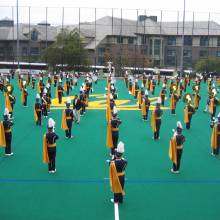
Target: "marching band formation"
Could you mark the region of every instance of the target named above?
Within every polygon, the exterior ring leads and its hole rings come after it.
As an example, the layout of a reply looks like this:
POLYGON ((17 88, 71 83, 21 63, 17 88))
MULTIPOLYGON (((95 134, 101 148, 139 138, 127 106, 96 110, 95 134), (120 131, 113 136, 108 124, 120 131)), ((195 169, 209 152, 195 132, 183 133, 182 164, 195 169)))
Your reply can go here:
MULTIPOLYGON (((160 141, 161 124, 167 122, 163 118, 163 107, 167 104, 170 108, 171 115, 176 115, 176 107, 181 100, 185 103, 183 114, 184 123, 187 130, 191 128, 192 121, 198 111, 201 99, 200 90, 202 82, 207 84, 207 100, 204 112, 209 112, 211 121, 210 125, 212 129, 211 144, 212 149, 211 153, 214 157, 219 154, 220 142, 220 113, 216 116, 217 106, 220 105, 220 101, 217 96, 218 91, 217 86, 218 81, 211 75, 205 75, 197 74, 194 79, 189 75, 170 77, 143 73, 140 79, 140 75, 131 75, 126 71, 124 77, 125 85, 129 93, 137 102, 137 107, 140 111, 142 120, 147 124, 150 118, 154 141, 160 141), (151 99, 149 97, 149 92, 154 96, 156 87, 160 88, 160 94, 156 102, 156 106, 152 107, 151 99), (192 88, 191 93, 187 92, 192 88), (141 87, 139 84, 141 80, 141 87)), ((63 97, 67 96, 65 103, 66 108, 62 111, 61 128, 65 133, 64 135, 66 139, 70 139, 74 137, 72 129, 74 123, 80 124, 80 118, 86 114, 86 110, 89 104, 90 95, 93 91, 93 83, 97 84, 98 78, 98 72, 86 74, 84 82, 79 87, 79 93, 75 95, 72 100, 68 97, 72 91, 78 84, 79 73, 60 72, 59 74, 51 73, 45 76, 42 72, 39 76, 28 74, 24 76, 18 73, 17 76, 18 87, 20 91, 21 99, 21 105, 28 108, 28 89, 37 90, 35 103, 33 107, 34 119, 37 126, 42 126, 42 120, 48 118, 51 110, 52 98, 56 97, 58 104, 64 103, 63 97), (54 97, 50 90, 53 85, 55 89, 54 97)), ((111 158, 107 162, 109 165, 109 176, 111 189, 114 194, 114 198, 110 201, 117 203, 123 203, 125 176, 125 171, 128 162, 123 157, 125 149, 125 144, 119 140, 120 128, 123 124, 118 113, 119 111, 115 101, 118 99, 118 92, 116 86, 116 77, 110 72, 107 78, 107 82, 105 90, 106 104, 106 124, 107 128, 106 145, 109 149, 111 158)), ((0 124, 0 146, 5 148, 5 156, 13 156, 13 151, 12 128, 15 115, 13 111, 17 100, 13 94, 14 86, 10 81, 15 79, 13 73, 8 75, 0 75, 0 89, 5 100, 5 109, 3 119, 0 124)), ((43 162, 48 164, 48 173, 56 173, 56 150, 57 142, 59 138, 55 131, 55 121, 49 117, 47 127, 48 131, 43 136, 43 146, 42 150, 43 162)), ((181 160, 183 150, 183 146, 186 139, 183 133, 183 126, 179 119, 173 132, 173 135, 170 140, 168 154, 172 164, 171 172, 176 174, 180 172, 181 160)))

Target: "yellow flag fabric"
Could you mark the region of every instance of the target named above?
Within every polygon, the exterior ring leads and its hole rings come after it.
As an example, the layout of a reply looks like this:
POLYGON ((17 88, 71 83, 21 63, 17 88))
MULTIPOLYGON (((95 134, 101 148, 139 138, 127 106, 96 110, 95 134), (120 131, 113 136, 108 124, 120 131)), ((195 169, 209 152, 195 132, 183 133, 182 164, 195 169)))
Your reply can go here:
POLYGON ((43 140, 43 163, 48 163, 49 162, 48 151, 48 147, 46 137, 46 135, 44 135, 43 140))
POLYGON ((143 101, 141 105, 141 107, 142 115, 146 115, 146 108, 145 101, 143 101))
POLYGON ((184 122, 185 124, 189 122, 188 112, 188 108, 187 105, 184 109, 184 122))
POLYGON ((55 97, 58 98, 58 87, 56 87, 56 92, 55 97))
POLYGON ((0 126, 0 147, 6 147, 6 144, 5 135, 3 123, 1 121, 0 126))
POLYGON ((147 78, 145 86, 148 91, 149 89, 149 80, 147 78))
POLYGON ((132 95, 135 96, 135 85, 132 85, 132 95))
POLYGON ((114 161, 111 161, 110 163, 109 172, 110 186, 113 193, 123 193, 121 194, 125 195, 125 193, 123 189, 122 188, 121 184, 119 180, 119 178, 117 174, 117 172, 114 161))
POLYGON ((174 164, 177 164, 177 150, 176 137, 172 137, 174 138, 171 138, 170 142, 169 151, 169 157, 171 161, 173 161, 174 164))
POLYGON ((67 83, 65 81, 64 87, 64 91, 67 91, 67 83))
POLYGON ((211 147, 214 149, 218 148, 217 147, 217 134, 218 130, 217 125, 216 123, 213 128, 211 139, 211 147))
POLYGON ((198 108, 199 102, 198 96, 199 95, 195 94, 194 99, 194 108, 198 108))
POLYGON ((62 114, 62 118, 61 127, 63 130, 68 130, 67 121, 66 123, 66 118, 65 109, 62 114))
POLYGON ((5 107, 10 111, 8 112, 12 112, 12 107, 10 102, 9 95, 10 94, 6 93, 5 100, 5 107))
POLYGON ((155 111, 152 111, 151 124, 153 132, 156 132, 156 122, 155 111))
POLYGON ((40 87, 40 83, 38 81, 38 86, 37 87, 39 95, 41 92, 40 87))
POLYGON ((141 95, 141 91, 139 91, 138 94, 137 99, 138 97, 138 104, 141 105, 142 99, 141 95))
POLYGON ((24 89, 22 89, 21 94, 21 103, 24 104, 25 100, 24 89))
POLYGON ((175 109, 175 103, 174 94, 171 95, 170 104, 170 109, 173 110, 175 109))
POLYGON ((35 107, 34 108, 34 117, 36 123, 38 121, 38 117, 35 107))
POLYGON ((54 77, 52 79, 52 85, 54 85, 55 84, 54 77))
POLYGON ((213 97, 210 101, 210 114, 213 114, 214 106, 214 99, 213 97))
POLYGON ((20 78, 18 81, 18 85, 20 90, 22 89, 22 82, 20 78))
POLYGON ((108 148, 112 148, 113 147, 112 136, 112 129, 110 121, 108 123, 107 130, 106 141, 106 145, 108 148))

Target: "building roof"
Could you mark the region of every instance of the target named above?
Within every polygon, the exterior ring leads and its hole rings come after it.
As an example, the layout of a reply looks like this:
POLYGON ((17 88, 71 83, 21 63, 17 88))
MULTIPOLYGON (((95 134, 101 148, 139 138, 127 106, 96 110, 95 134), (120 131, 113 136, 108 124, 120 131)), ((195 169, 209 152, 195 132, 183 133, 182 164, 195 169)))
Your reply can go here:
MULTIPOLYGON (((103 40, 108 36, 114 35, 115 36, 119 36, 136 37, 140 34, 155 35, 176 35, 174 36, 182 35, 183 23, 181 22, 158 22, 148 17, 143 21, 117 18, 117 17, 106 16, 91 22, 84 22, 79 24, 64 26, 69 30, 74 30, 80 32, 80 36, 81 35, 86 38, 87 45, 86 46, 87 49, 94 49, 103 40)), ((185 35, 214 36, 220 36, 220 25, 214 21, 197 21, 195 22, 185 22, 185 35)), ((36 25, 30 25, 30 31, 36 30, 38 33, 38 40, 46 41, 46 28, 47 30, 47 41, 54 41, 58 33, 62 30, 62 26, 36 25)), ((17 38, 16 26, 12 27, 0 27, 0 40, 16 40, 17 38)), ((29 40, 29 24, 19 24, 19 40, 29 40)))

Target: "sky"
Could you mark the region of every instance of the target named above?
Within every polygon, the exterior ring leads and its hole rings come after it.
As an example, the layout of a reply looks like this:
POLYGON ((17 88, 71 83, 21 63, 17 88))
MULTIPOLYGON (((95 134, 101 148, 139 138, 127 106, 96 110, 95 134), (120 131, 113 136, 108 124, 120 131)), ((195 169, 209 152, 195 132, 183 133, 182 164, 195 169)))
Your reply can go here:
MULTIPOLYGON (((146 9, 146 15, 157 15, 160 21, 161 11, 163 9, 163 21, 177 21, 177 11, 183 10, 183 0, 148 0, 150 1, 142 0, 112 0, 108 1, 102 0, 41 0, 18 0, 20 6, 31 6, 31 23, 33 23, 45 20, 45 9, 41 7, 49 7, 48 12, 48 22, 55 25, 61 23, 62 17, 62 7, 65 7, 65 14, 64 18, 65 24, 78 23, 78 10, 73 8, 82 7, 81 14, 81 22, 86 21, 94 21, 94 8, 97 8, 97 18, 112 14, 111 8, 115 8, 114 13, 114 17, 121 17, 120 7, 123 9, 123 18, 134 19, 137 17, 137 11, 134 9, 146 9), (133 9, 131 10, 125 10, 127 9, 133 9)), ((186 0, 186 20, 193 20, 193 11, 195 11, 194 18, 196 20, 208 20, 209 14, 208 12, 211 12, 210 20, 216 20, 220 22, 220 13, 219 0, 200 1, 198 0, 186 0)), ((0 20, 5 17, 12 17, 11 7, 1 7, 2 6, 16 6, 16 0, 0 0, 0 20)), ((21 22, 28 22, 28 8, 26 7, 20 9, 20 13, 19 17, 21 22)), ((139 10, 138 14, 144 14, 144 10, 139 10)), ((180 21, 182 18, 182 13, 180 12, 179 17, 180 21)))

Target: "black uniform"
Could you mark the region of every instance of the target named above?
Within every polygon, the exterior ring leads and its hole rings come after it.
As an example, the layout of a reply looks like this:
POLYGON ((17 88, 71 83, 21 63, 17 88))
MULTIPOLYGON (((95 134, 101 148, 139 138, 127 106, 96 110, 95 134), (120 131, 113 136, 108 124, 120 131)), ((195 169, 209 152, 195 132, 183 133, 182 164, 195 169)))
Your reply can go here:
POLYGON ((49 171, 55 171, 56 167, 55 165, 56 153, 56 140, 59 138, 57 134, 53 132, 48 132, 46 135, 46 139, 48 146, 48 154, 49 160, 48 167, 49 171))
POLYGON ((117 147, 119 136, 119 126, 120 126, 122 122, 119 118, 115 117, 114 116, 111 120, 112 134, 113 148, 111 150, 111 154, 114 155, 115 150, 117 147))
POLYGON ((192 116, 195 112, 195 110, 193 106, 192 105, 188 105, 188 117, 189 121, 190 122, 186 123, 186 129, 190 129, 191 124, 192 116))
POLYGON ((40 125, 41 127, 42 121, 42 108, 43 108, 41 103, 37 102, 36 104, 35 102, 35 110, 38 117, 38 121, 36 121, 36 125, 40 125))
POLYGON ((48 99, 46 95, 45 94, 42 98, 42 112, 44 117, 47 117, 48 115, 48 99))
POLYGON ((177 133, 176 137, 177 151, 177 164, 173 163, 173 171, 179 171, 180 167, 181 158, 183 150, 183 144, 185 141, 185 136, 180 133, 177 133))
POLYGON ((13 153, 11 151, 11 145, 12 135, 11 128, 13 125, 13 124, 9 119, 5 117, 3 122, 3 126, 5 131, 5 139, 6 141, 5 154, 9 154, 13 153))
POLYGON ((161 100, 161 105, 164 106, 165 97, 166 93, 166 90, 167 89, 163 88, 160 94, 161 100))
POLYGON ((28 93, 24 88, 24 101, 23 105, 26 106, 27 106, 27 101, 28 93))
MULTIPOLYGON (((127 164, 127 160, 126 160, 122 158, 116 158, 114 161, 117 172, 118 173, 120 173, 119 180, 122 187, 123 190, 124 188, 125 178, 125 174, 124 172, 126 168, 127 164)), ((123 203, 123 197, 122 193, 114 193, 114 202, 117 203, 123 203)))
MULTIPOLYGON (((9 99, 12 109, 12 111, 13 111, 14 105, 16 103, 16 99, 15 96, 14 96, 11 94, 9 94, 9 99)), ((13 116, 13 112, 12 112, 10 112, 8 113, 12 116, 11 117, 13 116)))
POLYGON ((73 110, 69 108, 67 108, 66 110, 65 108, 66 120, 68 128, 69 129, 64 132, 66 132, 66 136, 67 138, 71 138, 72 137, 72 133, 71 133, 73 118, 74 120, 73 110))
POLYGON ((42 97, 43 96, 44 86, 45 86, 43 82, 44 81, 40 81, 39 85, 40 89, 40 96, 42 97))
POLYGON ((71 87, 70 82, 69 80, 66 81, 67 91, 67 95, 69 95, 70 87, 71 87))
POLYGON ((155 110, 156 124, 156 131, 154 133, 154 138, 155 140, 159 139, 159 136, 161 124, 161 118, 163 114, 163 111, 159 108, 157 107, 155 110))
POLYGON ((149 97, 145 97, 143 100, 144 103, 143 104, 145 105, 146 109, 146 115, 143 115, 143 120, 146 120, 144 121, 148 120, 148 116, 149 110, 151 103, 149 99, 147 98, 149 97))
POLYGON ((62 102, 62 98, 64 89, 63 89, 62 85, 58 85, 58 94, 59 104, 63 103, 62 102))

